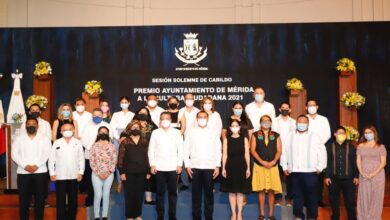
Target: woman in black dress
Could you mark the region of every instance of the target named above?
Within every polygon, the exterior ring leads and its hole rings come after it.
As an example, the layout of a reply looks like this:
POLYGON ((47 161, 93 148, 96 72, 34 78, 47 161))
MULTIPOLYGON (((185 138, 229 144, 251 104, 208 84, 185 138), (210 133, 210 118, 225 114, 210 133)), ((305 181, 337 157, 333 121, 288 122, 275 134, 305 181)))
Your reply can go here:
POLYGON ((245 107, 242 103, 238 102, 234 102, 232 106, 232 110, 230 115, 225 122, 222 134, 223 138, 226 137, 227 132, 229 131, 229 127, 231 123, 234 119, 239 121, 241 125, 240 130, 241 134, 242 134, 249 139, 252 135, 253 131, 253 126, 250 120, 247 116, 245 111, 245 107))
POLYGON ((53 142, 58 139, 62 138, 61 127, 65 124, 73 124, 73 125, 75 129, 74 137, 79 138, 77 121, 73 120, 72 109, 72 107, 69 103, 65 103, 60 105, 57 111, 57 119, 53 121, 52 132, 52 140, 53 142))
MULTIPOLYGON (((133 120, 137 120, 140 122, 141 126, 141 136, 147 140, 149 142, 151 135, 151 134, 154 130, 158 128, 151 119, 151 116, 149 111, 146 107, 142 107, 137 111, 135 113, 135 117, 134 115, 133 120)), ((155 192, 155 175, 151 175, 151 177, 147 179, 146 178, 145 187, 145 204, 152 205, 156 204, 155 203, 152 198, 152 192, 155 192)), ((130 124, 129 124, 126 129, 122 132, 120 141, 124 140, 125 137, 129 137, 131 134, 131 129, 130 124)))
POLYGON ((129 131, 130 136, 125 138, 120 144, 119 153, 118 168, 120 171, 122 181, 124 181, 125 191, 125 214, 127 219, 137 219, 141 217, 142 213, 142 208, 145 183, 146 179, 150 178, 149 170, 148 151, 148 147, 149 141, 141 135, 141 123, 137 120, 133 120, 129 125, 130 130, 129 131))
POLYGON ((250 169, 249 142, 245 134, 241 134, 241 122, 233 118, 229 126, 229 131, 227 131, 226 136, 223 140, 222 172, 223 177, 221 184, 221 191, 229 193, 229 200, 232 214, 231 217, 232 220, 242 220, 242 211, 244 203, 244 194, 251 192, 251 183, 249 178, 251 174, 250 169))

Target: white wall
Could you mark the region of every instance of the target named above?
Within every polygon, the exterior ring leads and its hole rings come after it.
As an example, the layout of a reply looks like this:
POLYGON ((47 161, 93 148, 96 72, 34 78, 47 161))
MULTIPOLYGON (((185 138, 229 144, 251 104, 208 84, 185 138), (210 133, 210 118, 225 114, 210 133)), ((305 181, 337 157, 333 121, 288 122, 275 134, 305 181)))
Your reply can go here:
POLYGON ((116 26, 139 25, 164 25, 187 24, 224 24, 247 23, 281 23, 304 22, 385 21, 390 19, 390 0, 0 0, 0 27, 42 27, 65 26, 116 26))

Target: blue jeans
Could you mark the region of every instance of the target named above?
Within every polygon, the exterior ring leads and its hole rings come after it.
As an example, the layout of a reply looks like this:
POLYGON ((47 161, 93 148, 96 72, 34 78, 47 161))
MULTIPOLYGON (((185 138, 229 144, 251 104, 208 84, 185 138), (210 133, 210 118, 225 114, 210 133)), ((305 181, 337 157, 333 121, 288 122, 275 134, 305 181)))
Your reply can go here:
POLYGON ((99 218, 100 214, 100 203, 103 197, 102 216, 102 218, 107 217, 108 213, 109 203, 109 199, 111 186, 113 182, 114 174, 110 174, 105 180, 100 179, 98 175, 93 172, 92 175, 92 183, 94 190, 94 212, 95 218, 99 218))
MULTIPOLYGON (((120 184, 122 183, 119 170, 116 168, 115 172, 116 178, 118 183, 120 184)), ((114 140, 113 142, 116 148, 117 153, 119 156, 119 150, 120 144, 118 140, 114 139, 114 140)))

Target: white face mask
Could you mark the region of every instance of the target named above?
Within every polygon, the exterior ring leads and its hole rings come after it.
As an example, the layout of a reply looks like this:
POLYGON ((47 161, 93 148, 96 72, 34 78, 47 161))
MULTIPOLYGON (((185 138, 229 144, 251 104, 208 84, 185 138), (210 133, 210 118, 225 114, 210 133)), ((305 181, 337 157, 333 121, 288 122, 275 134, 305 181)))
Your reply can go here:
POLYGON ((309 106, 308 109, 308 113, 311 114, 316 114, 317 112, 317 107, 315 106, 309 106))
POLYGON ((62 137, 69 138, 73 136, 73 131, 67 130, 68 131, 63 131, 62 135, 64 136, 62 137))
POLYGON ((204 127, 207 125, 207 119, 201 119, 203 118, 197 120, 199 126, 204 127))
POLYGON ((157 105, 157 101, 155 100, 149 100, 147 103, 149 107, 153 107, 152 108, 156 106, 157 105))
POLYGON ((185 103, 187 107, 192 107, 194 103, 194 100, 192 100, 188 99, 190 100, 185 100, 185 103))
POLYGON ((171 121, 169 120, 165 119, 161 121, 161 126, 164 128, 169 128, 171 124, 171 121))
POLYGON ((211 111, 212 107, 212 105, 210 104, 204 104, 203 107, 204 111, 208 112, 211 111))
POLYGON ((240 129, 240 127, 230 127, 231 132, 234 134, 235 134, 239 133, 240 129))
POLYGON ((80 105, 76 106, 76 111, 79 113, 81 113, 85 111, 85 106, 83 105, 80 105))

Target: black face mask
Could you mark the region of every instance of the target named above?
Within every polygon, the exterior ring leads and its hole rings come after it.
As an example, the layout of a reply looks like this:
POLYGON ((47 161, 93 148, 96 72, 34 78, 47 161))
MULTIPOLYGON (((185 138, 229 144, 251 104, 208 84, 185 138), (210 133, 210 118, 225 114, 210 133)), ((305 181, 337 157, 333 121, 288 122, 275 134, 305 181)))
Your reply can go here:
POLYGON ((144 114, 138 114, 136 118, 141 121, 147 121, 148 119, 148 115, 144 114))
POLYGON ((37 127, 33 126, 27 126, 26 129, 27 133, 31 135, 36 133, 37 129, 37 127))
POLYGON ((288 116, 289 114, 289 110, 281 110, 281 114, 284 116, 288 116))
POLYGON ((135 130, 131 130, 130 133, 131 135, 135 136, 139 136, 141 133, 142 132, 138 129, 133 129, 135 130))
POLYGON ((178 106, 178 104, 176 103, 169 103, 168 105, 170 109, 176 109, 178 106))
POLYGON ((30 115, 32 118, 36 118, 40 117, 40 112, 31 112, 30 115))
POLYGON ((98 140, 109 141, 110 141, 110 138, 108 134, 104 133, 100 134, 98 134, 98 140))

